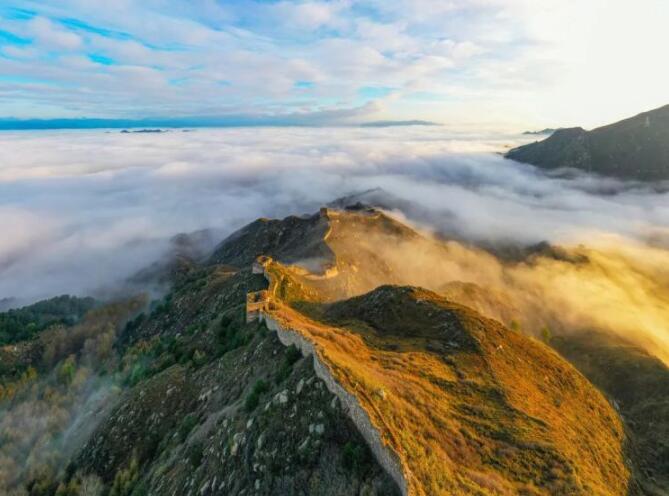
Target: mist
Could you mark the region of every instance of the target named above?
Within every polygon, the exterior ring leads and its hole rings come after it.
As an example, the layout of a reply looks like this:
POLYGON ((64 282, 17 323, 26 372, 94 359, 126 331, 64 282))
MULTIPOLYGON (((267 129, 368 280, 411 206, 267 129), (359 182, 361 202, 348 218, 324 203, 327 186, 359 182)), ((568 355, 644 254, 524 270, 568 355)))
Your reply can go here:
POLYGON ((260 216, 275 217, 311 212, 339 196, 378 187, 414 206, 406 215, 424 227, 477 243, 500 244, 531 244, 539 242, 588 244, 594 235, 610 234, 666 247, 669 218, 667 194, 639 185, 580 175, 550 177, 532 167, 503 159, 498 153, 521 142, 523 137, 461 133, 438 127, 417 126, 394 128, 291 128, 215 129, 144 134, 95 131, 8 132, 0 134, 0 220, 6 231, 0 242, 0 299, 13 298, 23 303, 62 293, 85 295, 120 282, 162 256, 169 248, 168 239, 177 233, 212 228, 218 239, 260 216))
POLYGON ((23 303, 60 294, 101 295, 102 289, 121 285, 126 279, 170 251, 169 239, 177 233, 209 229, 214 242, 258 217, 274 217, 310 213, 338 197, 378 187, 384 191, 365 193, 360 199, 383 203, 423 230, 451 239, 450 252, 420 262, 420 248, 408 247, 397 255, 398 273, 406 267, 404 281, 457 295, 447 282, 472 282, 499 296, 514 312, 485 305, 478 309, 509 324, 509 312, 532 334, 547 326, 554 332, 584 328, 603 328, 634 340, 667 362, 669 358, 668 305, 669 195, 658 185, 627 183, 572 172, 550 176, 532 167, 503 159, 498 153, 519 143, 523 137, 459 133, 441 128, 419 126, 381 129, 341 128, 321 129, 303 128, 219 129, 142 134, 96 131, 68 131, 0 134, 0 220, 8 233, 0 242, 0 298, 23 303), (586 257, 589 264, 574 264, 544 256, 518 265, 494 256, 545 241, 586 257), (419 264, 441 268, 422 278, 419 264))
MULTIPOLYGON (((24 485, 32 481, 37 490, 46 488, 65 467, 70 458, 84 443, 121 397, 128 370, 120 361, 114 345, 118 333, 129 319, 146 306, 146 299, 138 297, 91 310, 80 322, 71 327, 55 326, 42 332, 33 343, 33 360, 27 368, 15 376, 6 374, 0 388, 0 495, 21 496, 28 494, 24 485)), ((12 363, 12 354, 31 353, 11 345, 2 348, 2 359, 12 363)))
POLYGON ((593 331, 607 333, 641 348, 669 365, 669 251, 615 234, 592 234, 587 245, 541 246, 529 249, 521 260, 505 259, 469 243, 455 240, 445 241, 426 232, 422 237, 406 237, 368 228, 361 232, 352 227, 353 231, 331 243, 338 258, 345 257, 344 266, 358 267, 352 274, 343 276, 344 283, 334 285, 337 290, 328 298, 337 300, 368 292, 382 284, 414 285, 430 289, 519 331, 550 343, 553 337, 593 331), (378 263, 379 258, 385 262, 381 267, 378 263))

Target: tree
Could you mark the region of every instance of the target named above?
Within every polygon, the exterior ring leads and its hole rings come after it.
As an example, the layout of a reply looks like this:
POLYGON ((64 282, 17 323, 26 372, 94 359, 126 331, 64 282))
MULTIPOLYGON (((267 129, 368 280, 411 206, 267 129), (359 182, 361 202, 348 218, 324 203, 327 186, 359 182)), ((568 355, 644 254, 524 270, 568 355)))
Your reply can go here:
POLYGON ((62 384, 69 385, 72 381, 74 377, 76 370, 76 360, 74 355, 70 355, 63 361, 58 369, 57 375, 58 379, 62 384))

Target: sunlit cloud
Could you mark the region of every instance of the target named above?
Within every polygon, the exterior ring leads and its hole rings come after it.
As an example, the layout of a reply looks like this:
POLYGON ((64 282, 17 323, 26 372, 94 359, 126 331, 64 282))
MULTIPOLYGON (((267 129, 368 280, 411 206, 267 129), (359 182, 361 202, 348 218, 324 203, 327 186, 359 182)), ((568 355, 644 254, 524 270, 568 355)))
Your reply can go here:
POLYGON ((126 277, 159 257, 173 234, 213 227, 218 239, 260 216, 273 217, 313 212, 328 201, 355 191, 379 187, 419 206, 411 220, 461 239, 487 244, 555 242, 575 245, 592 239, 595 232, 664 243, 669 222, 666 194, 648 192, 642 187, 587 176, 570 179, 549 178, 532 167, 508 161, 493 153, 517 138, 449 132, 440 127, 405 127, 401 128, 286 128, 173 131, 156 134, 124 134, 119 131, 0 133, 0 216, 14 234, 0 243, 0 297, 38 298, 63 293, 84 294, 126 277))

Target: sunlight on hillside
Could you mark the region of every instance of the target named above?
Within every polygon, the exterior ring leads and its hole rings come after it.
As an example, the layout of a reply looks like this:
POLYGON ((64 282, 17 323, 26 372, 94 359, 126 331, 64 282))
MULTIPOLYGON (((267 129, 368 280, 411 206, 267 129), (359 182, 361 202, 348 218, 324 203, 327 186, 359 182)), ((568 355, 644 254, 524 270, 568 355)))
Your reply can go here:
MULTIPOLYGON (((523 263, 503 263, 491 255, 453 242, 444 243, 422 235, 378 211, 344 212, 325 210, 320 213, 330 226, 322 240, 334 254, 321 260, 321 268, 314 273, 299 264, 288 267, 268 258, 259 260, 272 283, 260 306, 283 328, 300 333, 316 345, 317 353, 341 383, 358 398, 384 437, 384 442, 396 452, 414 494, 465 494, 480 491, 538 494, 625 494, 629 473, 624 460, 625 440, 620 419, 608 402, 570 365, 545 345, 425 290, 406 290, 382 284, 408 284, 443 289, 451 300, 461 300, 495 317, 506 315, 515 331, 532 330, 546 342, 554 335, 594 327, 624 332, 628 323, 608 314, 588 319, 577 311, 596 303, 586 301, 586 294, 603 303, 615 298, 622 313, 639 299, 638 295, 619 292, 621 280, 628 286, 633 273, 641 281, 649 275, 631 268, 629 257, 598 257, 598 251, 573 251, 533 256, 523 263), (615 279, 609 272, 615 268, 624 272, 615 279), (580 288, 580 294, 563 294, 570 288, 580 288), (456 281, 477 281, 475 288, 456 281), (587 278, 592 286, 578 285, 587 278)), ((647 268, 654 266, 646 257, 647 268)))
POLYGON ((509 493, 540 494, 626 494, 629 472, 624 462, 623 426, 612 407, 576 370, 549 348, 425 290, 384 287, 360 297, 325 306, 317 302, 319 291, 310 286, 309 278, 270 260, 264 265, 271 282, 267 315, 282 327, 299 333, 315 344, 319 359, 324 361, 340 383, 360 401, 388 446, 398 455, 412 495, 509 493), (540 376, 535 373, 537 366, 544 372, 540 376))

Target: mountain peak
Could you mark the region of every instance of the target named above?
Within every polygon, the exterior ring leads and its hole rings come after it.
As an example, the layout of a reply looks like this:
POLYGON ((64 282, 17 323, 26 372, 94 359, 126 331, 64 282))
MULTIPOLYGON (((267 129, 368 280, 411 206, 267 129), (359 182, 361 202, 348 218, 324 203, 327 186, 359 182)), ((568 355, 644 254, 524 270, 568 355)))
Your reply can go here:
POLYGON ((669 104, 657 109, 642 113, 630 118, 589 131, 579 127, 574 128, 560 129, 544 140, 514 148, 507 153, 506 158, 531 164, 544 169, 573 168, 596 174, 624 179, 633 179, 643 181, 669 180, 669 104))

